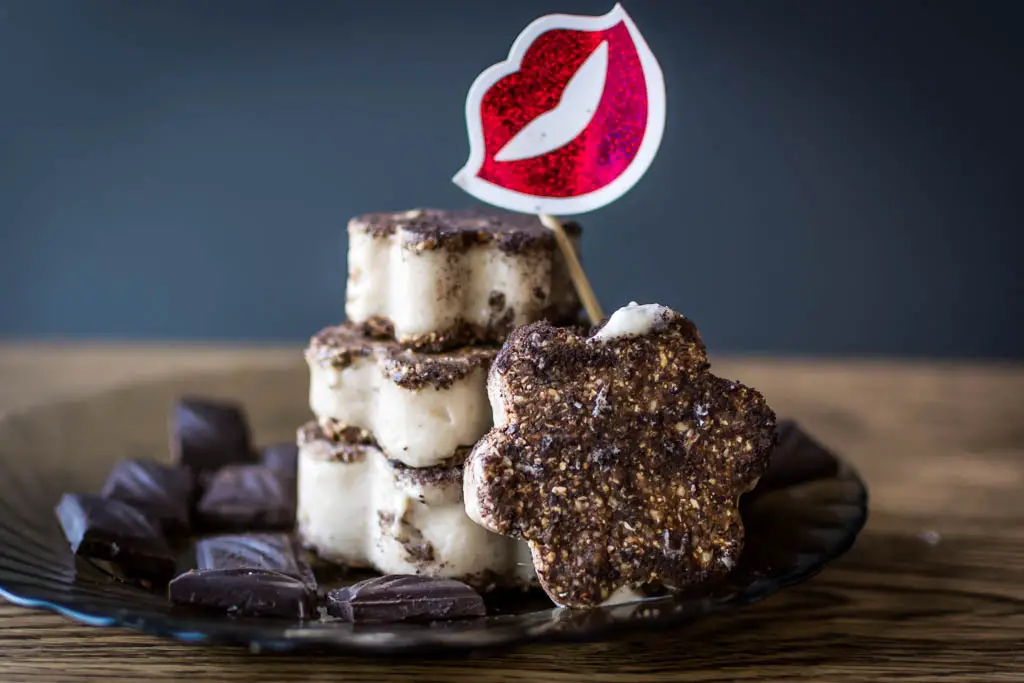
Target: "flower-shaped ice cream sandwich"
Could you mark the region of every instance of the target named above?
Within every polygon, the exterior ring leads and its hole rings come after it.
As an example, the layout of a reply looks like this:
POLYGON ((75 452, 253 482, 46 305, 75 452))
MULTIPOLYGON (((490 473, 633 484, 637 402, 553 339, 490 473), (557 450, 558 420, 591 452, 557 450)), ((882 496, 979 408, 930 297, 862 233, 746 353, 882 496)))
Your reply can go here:
POLYGON ((766 468, 775 437, 775 415, 759 392, 710 373, 706 350, 692 321, 660 305, 631 305, 615 312, 591 337, 541 322, 514 330, 490 370, 488 390, 496 424, 475 447, 467 462, 464 484, 467 513, 489 530, 528 541, 541 585, 557 605, 581 608, 628 599, 642 586, 659 585, 676 590, 726 573, 737 563, 743 544, 743 526, 738 510, 738 497, 753 488, 766 468))

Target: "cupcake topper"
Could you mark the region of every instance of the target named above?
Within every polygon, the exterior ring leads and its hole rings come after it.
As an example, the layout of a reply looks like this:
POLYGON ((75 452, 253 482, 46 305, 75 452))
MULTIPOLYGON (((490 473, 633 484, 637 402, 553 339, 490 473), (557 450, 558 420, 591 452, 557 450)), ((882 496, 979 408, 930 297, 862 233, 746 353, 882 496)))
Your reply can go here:
POLYGON ((465 106, 470 145, 469 159, 452 181, 477 198, 507 210, 539 214, 543 223, 554 231, 588 315, 595 324, 603 315, 580 265, 576 253, 555 215, 578 214, 601 208, 629 190, 648 168, 660 145, 665 121, 665 88, 660 66, 643 37, 622 6, 617 4, 607 15, 595 17, 556 14, 544 16, 530 23, 513 43, 507 59, 484 70, 471 85, 465 106))

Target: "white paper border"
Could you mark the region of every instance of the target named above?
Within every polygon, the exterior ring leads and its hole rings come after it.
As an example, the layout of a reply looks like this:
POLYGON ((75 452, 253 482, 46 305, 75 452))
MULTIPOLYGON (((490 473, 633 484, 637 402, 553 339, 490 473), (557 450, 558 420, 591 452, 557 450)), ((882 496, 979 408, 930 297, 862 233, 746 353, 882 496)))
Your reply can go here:
POLYGON ((649 167, 659 148, 664 130, 666 114, 666 97, 663 73, 657 60, 638 29, 619 3, 610 12, 600 17, 558 14, 543 16, 530 23, 517 37, 506 60, 493 65, 481 73, 470 87, 466 102, 466 119, 471 153, 465 165, 453 178, 453 182, 470 194, 487 203, 516 212, 558 215, 575 215, 595 210, 619 198, 639 180, 649 167), (624 172, 609 184, 593 192, 575 197, 557 198, 539 197, 507 189, 477 177, 484 158, 483 130, 480 117, 482 98, 494 84, 502 78, 518 71, 526 51, 541 34, 554 29, 578 30, 591 32, 609 29, 620 22, 624 22, 635 45, 645 78, 648 103, 647 127, 636 156, 624 172))

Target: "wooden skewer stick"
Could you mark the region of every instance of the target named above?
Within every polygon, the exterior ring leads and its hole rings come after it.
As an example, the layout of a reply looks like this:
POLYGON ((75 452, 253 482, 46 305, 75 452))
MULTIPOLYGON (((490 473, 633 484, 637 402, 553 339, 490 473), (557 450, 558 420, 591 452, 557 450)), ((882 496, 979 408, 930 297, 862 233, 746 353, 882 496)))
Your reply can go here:
POLYGON ((562 224, 556 217, 546 214, 539 214, 539 218, 543 225, 553 231, 558 245, 568 267, 570 276, 579 297, 583 304, 592 325, 598 324, 604 317, 601 307, 582 267, 575 249, 562 224))

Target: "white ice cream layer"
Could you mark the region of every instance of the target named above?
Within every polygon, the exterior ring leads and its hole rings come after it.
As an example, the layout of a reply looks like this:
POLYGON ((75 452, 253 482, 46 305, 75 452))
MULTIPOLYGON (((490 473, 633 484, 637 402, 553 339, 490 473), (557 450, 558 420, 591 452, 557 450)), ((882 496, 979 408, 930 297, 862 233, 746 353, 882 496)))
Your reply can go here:
POLYGON ((370 566, 383 573, 410 573, 434 577, 455 578, 483 587, 496 575, 507 585, 526 585, 535 577, 525 544, 491 533, 470 520, 463 509, 461 484, 456 481, 424 482, 397 475, 398 470, 373 446, 356 447, 364 455, 348 463, 334 459, 329 441, 319 440, 300 445, 298 471, 298 529, 304 543, 313 548, 325 559, 357 566, 370 566))
POLYGON ((426 386, 415 389, 403 388, 384 375, 374 356, 354 358, 351 364, 339 370, 326 360, 310 359, 310 407, 316 417, 336 419, 344 424, 369 430, 388 457, 412 467, 433 466, 447 458, 460 446, 471 445, 491 427, 491 417, 486 390, 487 371, 483 367, 474 369, 445 388, 426 386))
POLYGON ((607 322, 590 340, 595 341, 606 341, 617 338, 633 336, 642 336, 657 330, 663 322, 666 313, 670 312, 669 308, 656 304, 649 304, 639 305, 635 302, 631 302, 628 306, 621 308, 614 312, 607 322))
POLYGON ((353 566, 369 566, 369 558, 366 548, 369 518, 375 514, 369 493, 373 483, 372 459, 380 453, 371 446, 354 447, 362 456, 351 463, 340 463, 333 458, 331 449, 326 441, 315 441, 301 446, 298 464, 297 525, 303 540, 316 549, 328 560, 342 561, 353 566))

